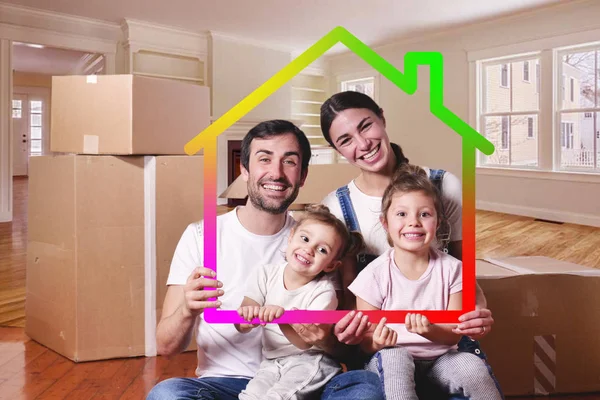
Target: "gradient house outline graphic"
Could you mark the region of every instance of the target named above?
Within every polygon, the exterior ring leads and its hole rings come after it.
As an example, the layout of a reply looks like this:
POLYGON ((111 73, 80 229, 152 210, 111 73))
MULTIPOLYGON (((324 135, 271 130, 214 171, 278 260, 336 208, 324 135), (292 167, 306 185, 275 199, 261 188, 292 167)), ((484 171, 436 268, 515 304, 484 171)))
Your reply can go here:
MULTIPOLYGON (((476 149, 490 156, 494 151, 494 145, 443 105, 443 59, 440 52, 409 52, 404 57, 404 73, 399 72, 395 67, 342 27, 336 27, 280 71, 186 144, 185 151, 188 155, 196 154, 200 149, 204 149, 204 266, 218 272, 216 261, 216 215, 217 137, 296 75, 312 63, 338 42, 342 43, 406 93, 412 96, 417 90, 417 65, 430 65, 430 111, 462 137, 463 219, 463 309, 454 311, 433 311, 429 310, 421 312, 435 323, 456 322, 461 314, 474 309, 475 305, 475 177, 476 149)), ((335 323, 350 311, 320 311, 296 310, 287 312, 276 322, 283 323, 335 323)), ((242 321, 235 310, 205 309, 204 320, 210 323, 234 323, 242 321)), ((415 312, 419 310, 395 310, 393 311, 373 311, 365 312, 373 322, 378 322, 384 315, 389 322, 404 323, 406 312, 415 312)))

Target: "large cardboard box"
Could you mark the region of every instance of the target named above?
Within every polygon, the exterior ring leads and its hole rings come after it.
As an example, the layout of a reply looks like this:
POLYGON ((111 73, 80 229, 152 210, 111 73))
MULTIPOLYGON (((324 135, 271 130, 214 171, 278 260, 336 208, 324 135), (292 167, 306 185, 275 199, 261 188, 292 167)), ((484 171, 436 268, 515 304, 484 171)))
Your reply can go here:
POLYGON ((210 124, 210 96, 208 87, 172 80, 130 75, 94 75, 92 76, 53 76, 52 81, 51 135, 51 150, 55 152, 84 154, 139 155, 169 154, 174 155, 184 155, 184 145, 203 130, 210 124))
POLYGON ((519 395, 588 392, 600 390, 600 298, 600 270, 586 267, 545 257, 509 257, 505 258, 477 260, 477 279, 485 294, 495 321, 492 332, 481 340, 482 349, 486 354, 503 390, 506 395, 519 395))
POLYGON ((75 361, 82 361, 156 354, 156 327, 166 290, 166 282, 174 250, 187 225, 203 217, 203 156, 108 156, 62 155, 31 158, 29 175, 26 332, 32 339, 75 361))

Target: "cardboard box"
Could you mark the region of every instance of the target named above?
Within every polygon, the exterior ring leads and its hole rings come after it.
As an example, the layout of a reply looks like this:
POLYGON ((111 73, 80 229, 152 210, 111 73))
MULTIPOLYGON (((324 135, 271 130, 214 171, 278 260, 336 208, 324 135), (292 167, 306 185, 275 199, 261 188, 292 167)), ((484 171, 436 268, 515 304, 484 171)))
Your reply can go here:
POLYGON ((176 245, 187 225, 203 217, 203 156, 107 156, 61 155, 30 158, 28 222, 26 333, 34 340, 75 361, 83 361, 156 354, 156 327, 166 290, 166 280, 176 245))
POLYGON ((55 152, 84 154, 141 155, 167 154, 176 155, 184 155, 184 145, 203 130, 210 124, 210 96, 208 87, 172 80, 129 75, 94 75, 90 76, 53 76, 52 81, 51 136, 51 150, 55 152))
MULTIPOLYGON (((304 185, 300 190, 297 198, 291 208, 296 208, 301 209, 304 205, 314 203, 319 203, 332 191, 348 183, 360 174, 360 170, 350 164, 322 164, 310 165, 308 171, 308 175, 304 185)), ((242 199, 247 198, 247 184, 240 175, 219 197, 221 198, 242 199)))
POLYGON ((477 260, 477 279, 485 294, 495 321, 492 332, 481 340, 482 349, 486 354, 505 395, 520 395, 589 392, 600 390, 600 278, 600 270, 586 267, 545 257, 506 257, 508 258, 477 260))

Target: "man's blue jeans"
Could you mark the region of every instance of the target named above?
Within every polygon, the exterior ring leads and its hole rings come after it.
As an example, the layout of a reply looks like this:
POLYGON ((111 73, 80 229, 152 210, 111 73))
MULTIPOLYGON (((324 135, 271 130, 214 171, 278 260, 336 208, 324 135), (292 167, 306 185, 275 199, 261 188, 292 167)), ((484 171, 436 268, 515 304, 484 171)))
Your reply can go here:
MULTIPOLYGON (((171 378, 163 381, 156 385, 147 396, 147 400, 237 400, 239 394, 246 386, 249 380, 242 378, 208 377, 210 378, 171 378)), ((357 370, 340 374, 333 378, 325 387, 321 396, 321 400, 385 400, 377 374, 363 370, 357 370)))

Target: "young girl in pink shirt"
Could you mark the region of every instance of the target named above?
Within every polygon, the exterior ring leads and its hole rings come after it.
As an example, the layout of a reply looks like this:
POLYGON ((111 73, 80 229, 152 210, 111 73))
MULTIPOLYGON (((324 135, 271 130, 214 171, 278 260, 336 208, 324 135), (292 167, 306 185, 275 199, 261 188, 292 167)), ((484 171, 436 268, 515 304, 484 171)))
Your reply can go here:
MULTIPOLYGON (((358 310, 462 310, 462 262, 439 250, 439 241, 436 236, 443 222, 443 209, 439 194, 424 170, 417 166, 407 164, 396 172, 382 198, 381 219, 391 248, 368 265, 348 287, 356 297, 358 310)), ((457 344, 462 335, 453 332, 454 325, 431 324, 425 316, 415 313, 408 313, 404 324, 385 324, 385 318, 369 330, 361 344, 363 351, 372 356, 366 367, 380 376, 387 400, 400 399, 418 399, 416 387, 425 388, 433 385, 447 393, 465 396, 471 400, 484 399, 502 399, 502 395, 484 361, 475 355, 457 351, 457 344)))

